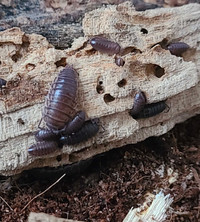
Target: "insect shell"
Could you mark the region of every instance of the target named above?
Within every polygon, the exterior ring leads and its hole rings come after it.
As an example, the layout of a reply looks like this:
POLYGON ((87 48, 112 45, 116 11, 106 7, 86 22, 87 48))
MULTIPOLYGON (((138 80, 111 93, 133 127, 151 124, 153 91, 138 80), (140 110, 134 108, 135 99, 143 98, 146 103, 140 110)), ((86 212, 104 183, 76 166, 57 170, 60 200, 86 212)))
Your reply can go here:
POLYGON ((103 37, 97 37, 99 36, 95 37, 94 37, 89 40, 89 42, 94 49, 100 52, 105 53, 109 55, 119 54, 118 53, 120 52, 121 48, 119 44, 115 42, 109 40, 103 37))
POLYGON ((35 144, 31 145, 31 146, 28 150, 28 152, 30 155, 37 156, 47 155, 54 152, 60 148, 58 145, 58 143, 54 141, 40 141, 35 144))
POLYGON ((78 85, 77 81, 78 75, 75 70, 71 67, 70 66, 66 66, 58 75, 58 76, 54 81, 51 87, 45 100, 45 105, 43 115, 43 120, 45 121, 48 128, 56 131, 64 128, 67 122, 72 120, 76 113, 75 109, 77 104, 76 100, 77 98, 77 89, 78 85))
POLYGON ((75 117, 74 117, 72 121, 71 120, 65 128, 64 127, 63 134, 67 135, 65 134, 70 134, 75 132, 79 130, 81 128, 85 121, 85 112, 83 111, 81 111, 77 113, 75 117))
POLYGON ((164 102, 166 101, 161 101, 159 102, 145 105, 144 109, 137 114, 135 115, 130 115, 135 119, 144 118, 148 118, 156 115, 162 112, 168 107, 166 103, 164 102))
POLYGON ((98 125, 99 120, 97 119, 93 119, 85 122, 80 130, 70 135, 65 136, 61 137, 60 142, 60 143, 64 145, 64 144, 71 145, 77 144, 87 140, 92 137, 96 135, 96 134, 99 130, 99 123, 98 125))
POLYGON ((0 89, 2 89, 2 87, 6 85, 7 81, 1 78, 0 79, 0 89))
POLYGON ((146 97, 144 93, 145 92, 140 91, 138 92, 137 92, 134 98, 134 103, 132 109, 130 111, 130 115, 133 116, 137 115, 139 112, 143 110, 146 104, 146 97))
POLYGON ((177 43, 172 43, 167 46, 167 48, 170 52, 173 56, 174 55, 179 56, 190 48, 189 45, 185 44, 187 43, 181 42, 175 42, 177 43))
POLYGON ((51 130, 47 129, 40 129, 42 130, 38 130, 35 134, 35 140, 38 141, 44 141, 55 140, 59 139, 60 135, 56 134, 51 130))

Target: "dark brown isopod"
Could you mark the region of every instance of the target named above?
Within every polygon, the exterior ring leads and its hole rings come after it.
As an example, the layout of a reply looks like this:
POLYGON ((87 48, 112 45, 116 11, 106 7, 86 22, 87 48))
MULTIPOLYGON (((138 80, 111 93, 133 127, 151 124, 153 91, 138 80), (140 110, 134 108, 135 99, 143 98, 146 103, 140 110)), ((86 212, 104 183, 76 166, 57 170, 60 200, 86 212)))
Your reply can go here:
POLYGON ((162 112, 168 107, 166 103, 164 102, 166 101, 161 101, 159 102, 145 105, 144 109, 137 114, 135 115, 130 115, 135 119, 144 118, 148 118, 156 115, 162 112))
POLYGON ((0 89, 2 89, 2 87, 6 85, 7 81, 1 78, 0 79, 0 89))
POLYGON ((35 137, 36 141, 44 141, 44 140, 46 141, 51 140, 55 140, 59 139, 60 135, 56 134, 51 130, 47 129, 40 129, 42 130, 38 130, 35 134, 35 137))
POLYGON ((189 45, 183 42, 175 42, 177 43, 172 43, 167 46, 167 48, 170 52, 172 55, 181 56, 181 54, 185 52, 186 50, 190 48, 189 45))
POLYGON ((47 155, 54 152, 59 149, 59 147, 57 143, 58 142, 52 141, 41 141, 43 142, 38 142, 35 144, 31 145, 31 146, 28 150, 28 152, 30 155, 37 156, 47 155))
POLYGON ((120 52, 121 48, 119 44, 115 42, 109 40, 103 37, 94 37, 89 41, 92 46, 94 49, 103 53, 107 53, 105 54, 111 55, 118 54, 120 52))
POLYGON ((92 119, 94 120, 89 120, 85 122, 80 130, 70 135, 64 136, 60 138, 60 142, 63 146, 65 144, 69 145, 72 145, 80 143, 84 141, 86 141, 90 138, 94 136, 95 136, 99 129, 98 119, 92 119))
POLYGON ((132 109, 130 111, 130 115, 132 116, 136 115, 141 111, 143 110, 146 104, 146 98, 145 94, 141 91, 140 91, 138 92, 137 92, 134 98, 134 103, 132 109))
POLYGON ((85 113, 84 111, 80 111, 80 113, 79 111, 75 117, 74 117, 72 121, 70 121, 66 127, 64 129, 64 134, 69 134, 73 133, 77 131, 81 128, 85 121, 85 113))
POLYGON ((43 114, 43 118, 47 125, 49 129, 55 130, 59 130, 64 128, 67 122, 71 121, 75 115, 76 114, 76 110, 75 109, 77 104, 76 100, 77 96, 77 86, 78 88, 77 80, 78 76, 76 72, 72 67, 66 66, 58 75, 58 76, 54 81, 49 91, 45 101, 45 106, 43 114))
POLYGON ((124 66, 125 62, 121 57, 116 56, 115 59, 115 61, 116 65, 120 66, 124 66))

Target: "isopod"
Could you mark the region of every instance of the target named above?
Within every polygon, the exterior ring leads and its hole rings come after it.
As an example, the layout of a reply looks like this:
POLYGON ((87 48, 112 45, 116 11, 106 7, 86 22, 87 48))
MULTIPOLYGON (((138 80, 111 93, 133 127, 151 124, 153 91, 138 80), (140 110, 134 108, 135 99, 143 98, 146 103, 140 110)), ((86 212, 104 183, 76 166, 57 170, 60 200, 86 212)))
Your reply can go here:
POLYGON ((130 115, 133 116, 137 115, 137 114, 143 110, 146 104, 146 97, 144 93, 145 92, 140 91, 138 92, 137 92, 134 98, 134 103, 132 109, 130 111, 130 115))
POLYGON ((124 66, 125 62, 121 57, 116 56, 115 59, 115 64, 119 66, 124 66))
POLYGON ((105 53, 109 55, 111 55, 118 54, 120 52, 121 48, 119 44, 115 42, 109 40, 103 37, 100 37, 96 36, 98 37, 93 37, 89 42, 95 50, 99 51, 103 53, 105 53))
POLYGON ((77 144, 87 140, 92 137, 96 135, 96 134, 99 130, 99 123, 98 125, 99 120, 97 119, 93 119, 85 122, 80 130, 70 135, 64 136, 60 138, 60 143, 64 145, 64 144, 71 145, 77 144))
POLYGON ((31 145, 29 149, 28 148, 28 152, 30 155, 37 156, 47 155, 54 152, 60 148, 58 145, 58 143, 54 141, 40 141, 42 142, 38 142, 35 144, 31 145))
POLYGON ((2 89, 2 87, 6 85, 7 81, 1 78, 0 79, 0 89, 2 89))
POLYGON ((174 55, 179 56, 190 48, 191 47, 187 44, 183 42, 175 42, 177 43, 172 43, 167 46, 167 48, 170 52, 173 56, 174 55))
POLYGON ((44 140, 46 141, 51 140, 55 140, 59 139, 60 135, 57 134, 51 130, 47 129, 40 129, 42 130, 38 130, 35 134, 35 137, 36 141, 44 141, 44 140))
POLYGON ((72 120, 76 113, 75 109, 77 104, 76 100, 77 96, 77 89, 78 85, 77 80, 78 76, 76 71, 71 67, 70 66, 66 66, 58 75, 58 76, 54 81, 51 87, 45 100, 45 106, 43 114, 43 119, 45 122, 48 128, 54 130, 54 131, 63 129, 68 122, 72 120))
POLYGON ((78 112, 74 118, 72 118, 74 119, 67 124, 69 125, 66 125, 66 126, 63 131, 64 131, 64 134, 69 134, 73 133, 77 131, 81 128, 85 121, 85 112, 83 111, 79 111, 81 112, 78 112))
POLYGON ((166 101, 161 101, 159 102, 145 105, 144 109, 137 114, 135 115, 130 115, 135 119, 144 118, 148 118, 156 115, 162 112, 168 107, 166 103, 164 102, 166 101))

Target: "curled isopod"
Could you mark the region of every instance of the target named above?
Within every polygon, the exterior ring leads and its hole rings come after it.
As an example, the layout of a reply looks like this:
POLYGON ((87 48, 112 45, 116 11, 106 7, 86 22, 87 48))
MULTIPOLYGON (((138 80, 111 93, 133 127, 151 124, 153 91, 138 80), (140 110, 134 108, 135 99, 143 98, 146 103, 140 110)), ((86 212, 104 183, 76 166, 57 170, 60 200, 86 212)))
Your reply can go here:
POLYGON ((170 52, 172 55, 181 56, 181 54, 188 50, 190 47, 189 45, 183 42, 175 42, 177 43, 172 43, 167 46, 167 48, 170 52))
POLYGON ((121 57, 117 56, 115 58, 115 64, 119 66, 124 66, 125 62, 121 57))
POLYGON ((28 148, 28 153, 31 155, 36 156, 40 156, 47 155, 54 152, 60 148, 58 145, 58 143, 54 141, 40 141, 42 142, 38 142, 35 144, 31 145, 29 149, 28 148))
POLYGON ((2 87, 6 85, 7 81, 1 78, 0 79, 0 89, 2 89, 2 87))
POLYGON ((64 145, 64 144, 71 145, 77 144, 87 140, 92 137, 96 135, 96 134, 99 130, 99 123, 98 125, 99 120, 97 119, 93 119, 85 122, 80 130, 70 135, 64 136, 60 138, 60 143, 64 145))
POLYGON ((132 116, 134 119, 144 118, 148 118, 156 115, 164 111, 167 107, 169 108, 167 104, 166 105, 165 101, 161 101, 159 102, 145 105, 144 109, 141 111, 136 115, 132 116))
POLYGON ((58 75, 58 76, 54 81, 51 87, 45 100, 45 106, 42 119, 45 121, 48 128, 54 131, 63 129, 68 122, 72 120, 76 113, 76 109, 77 101, 76 102, 77 96, 77 89, 78 85, 77 80, 78 76, 76 72, 72 67, 68 66, 66 66, 58 75))
POLYGON ((144 108, 146 104, 146 97, 144 93, 145 92, 140 91, 138 92, 137 92, 134 98, 134 103, 132 109, 130 111, 130 115, 133 117, 141 112, 144 108))
POLYGON ((89 42, 95 50, 102 52, 103 53, 107 53, 105 54, 111 55, 118 54, 120 52, 121 48, 119 44, 115 42, 109 40, 103 37, 97 37, 99 36, 91 38, 89 42))
POLYGON ((36 141, 45 141, 54 140, 58 140, 60 136, 61 135, 55 134, 56 133, 51 130, 47 129, 40 129, 42 130, 38 130, 35 134, 35 137, 36 141))

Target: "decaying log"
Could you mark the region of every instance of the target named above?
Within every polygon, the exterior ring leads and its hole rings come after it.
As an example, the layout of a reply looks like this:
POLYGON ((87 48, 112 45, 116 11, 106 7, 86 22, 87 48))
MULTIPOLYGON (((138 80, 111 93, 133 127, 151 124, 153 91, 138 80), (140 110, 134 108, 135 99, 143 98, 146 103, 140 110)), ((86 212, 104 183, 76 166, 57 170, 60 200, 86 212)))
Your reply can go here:
POLYGON ((0 175, 13 175, 29 168, 48 166, 58 166, 75 162, 123 145, 141 141, 150 136, 157 136, 165 133, 171 129, 174 125, 200 113, 200 87, 199 82, 200 58, 200 5, 192 4, 176 8, 150 10, 143 12, 138 12, 128 3, 124 3, 117 6, 109 6, 89 12, 84 18, 83 25, 85 36, 75 40, 71 48, 66 50, 57 50, 42 36, 34 34, 27 34, 16 28, 0 32, 0 77, 8 81, 6 89, 2 90, 0 99, 0 175), (74 146, 65 146, 62 150, 47 156, 34 158, 28 155, 27 149, 34 142, 34 135, 41 117, 44 104, 44 99, 51 82, 66 64, 72 65, 79 74, 79 94, 77 110, 85 110, 88 118, 100 118, 100 130, 96 136, 88 141, 74 146), (148 103, 152 103, 165 100, 170 108, 168 112, 164 112, 151 118, 134 120, 128 113, 132 106, 134 94, 140 89, 146 93, 148 103), (125 62, 123 67, 117 66, 114 62, 114 57, 94 51, 87 41, 93 35, 101 35, 119 43, 124 50, 122 56, 125 62), (161 47, 166 43, 181 41, 187 43, 191 48, 180 57, 172 56, 169 51, 161 47), (61 161, 56 159, 57 155, 62 155, 61 161))

